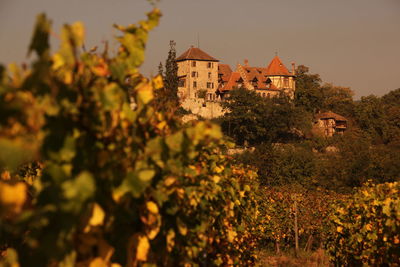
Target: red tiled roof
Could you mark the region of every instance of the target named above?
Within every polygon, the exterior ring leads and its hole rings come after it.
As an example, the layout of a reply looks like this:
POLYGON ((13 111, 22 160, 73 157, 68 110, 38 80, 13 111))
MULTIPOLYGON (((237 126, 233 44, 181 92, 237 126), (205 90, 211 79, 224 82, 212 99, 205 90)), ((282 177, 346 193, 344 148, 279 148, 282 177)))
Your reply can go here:
POLYGON ((348 120, 344 117, 331 111, 327 111, 329 112, 319 113, 315 115, 316 119, 333 119, 337 121, 346 121, 348 120))
POLYGON ((240 72, 232 72, 227 83, 222 89, 221 87, 221 91, 227 91, 231 90, 236 87, 237 87, 237 82, 241 77, 239 73, 240 72))
MULTIPOLYGON (((269 83, 269 87, 266 83, 267 78, 258 72, 257 70, 254 71, 254 69, 261 69, 261 68, 248 67, 244 67, 244 68, 246 72, 250 69, 250 73, 246 74, 249 83, 253 84, 252 82, 256 77, 257 81, 257 88, 254 89, 261 90, 280 91, 273 83, 269 83), (255 71, 258 73, 256 74, 255 75, 255 71)), ((241 79, 242 78, 239 72, 232 72, 228 79, 226 84, 219 90, 223 91, 227 91, 231 90, 239 85, 238 83, 241 79)))
POLYGON ((227 64, 219 64, 218 67, 218 75, 221 76, 223 82, 227 82, 228 81, 230 76, 232 72, 232 71, 231 67, 227 64))
POLYGON ((283 75, 288 76, 292 75, 284 65, 278 56, 275 56, 268 66, 266 70, 266 75, 271 76, 281 76, 283 75))
POLYGON ((212 61, 218 62, 218 60, 216 58, 212 57, 200 49, 199 48, 191 47, 176 59, 176 61, 193 60, 212 61))

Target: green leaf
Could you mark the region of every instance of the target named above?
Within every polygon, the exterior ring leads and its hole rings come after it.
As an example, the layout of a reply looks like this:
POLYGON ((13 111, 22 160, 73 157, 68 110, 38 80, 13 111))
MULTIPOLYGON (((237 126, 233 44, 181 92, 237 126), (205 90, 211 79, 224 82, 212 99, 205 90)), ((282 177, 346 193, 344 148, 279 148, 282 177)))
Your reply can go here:
POLYGON ((38 15, 36 19, 36 23, 35 27, 30 46, 29 47, 28 54, 29 56, 32 51, 34 51, 38 54, 39 58, 48 53, 49 49, 49 35, 51 28, 52 21, 51 23, 51 21, 47 19, 46 15, 42 13, 42 14, 38 15))
POLYGON ((93 197, 95 190, 95 184, 93 176, 88 172, 85 171, 80 173, 77 177, 71 180, 68 180, 63 183, 62 186, 63 195, 65 199, 62 204, 61 207, 63 211, 77 213, 81 211, 82 206, 89 198, 93 197))
POLYGON ((167 137, 165 141, 169 148, 171 150, 174 152, 180 152, 182 149, 182 145, 184 138, 184 136, 182 132, 180 131, 176 133, 167 137))

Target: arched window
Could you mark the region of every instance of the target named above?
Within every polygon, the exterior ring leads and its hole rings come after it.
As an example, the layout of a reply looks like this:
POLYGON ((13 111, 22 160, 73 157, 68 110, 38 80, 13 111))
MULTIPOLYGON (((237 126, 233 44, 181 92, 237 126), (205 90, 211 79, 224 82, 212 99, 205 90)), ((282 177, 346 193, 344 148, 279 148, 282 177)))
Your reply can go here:
POLYGON ((262 96, 265 97, 265 93, 262 93, 262 96))

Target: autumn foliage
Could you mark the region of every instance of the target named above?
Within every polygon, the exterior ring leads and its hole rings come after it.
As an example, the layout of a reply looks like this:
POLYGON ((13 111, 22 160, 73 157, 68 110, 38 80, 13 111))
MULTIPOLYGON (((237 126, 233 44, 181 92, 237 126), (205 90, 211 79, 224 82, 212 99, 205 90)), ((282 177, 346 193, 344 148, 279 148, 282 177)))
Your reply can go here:
POLYGON ((38 18, 29 52, 36 56, 30 67, 11 66, 8 70, 2 67, 0 74, 0 165, 2 176, 0 183, 0 220, 2 264, 29 266, 137 266, 146 263, 161 266, 251 264, 257 240, 249 229, 256 218, 257 203, 253 195, 255 172, 233 165, 231 160, 224 155, 224 150, 231 145, 225 141, 218 126, 207 122, 199 122, 183 127, 177 119, 171 119, 171 115, 156 110, 152 104, 155 91, 163 86, 161 76, 150 80, 141 75, 138 70, 144 59, 144 51, 149 31, 157 25, 161 14, 157 8, 148 14, 148 18, 137 25, 115 26, 122 33, 117 39, 120 44, 118 55, 110 56, 108 52, 82 51, 81 47, 84 42, 84 26, 78 23, 62 27, 60 49, 54 54, 50 53, 49 38, 52 23, 42 14, 38 18))
POLYGON ((334 262, 339 266, 360 266, 364 265, 373 266, 398 266, 400 263, 399 257, 400 253, 400 183, 394 182, 375 185, 367 184, 361 188, 348 200, 337 204, 331 217, 331 232, 327 241, 327 248, 334 262))

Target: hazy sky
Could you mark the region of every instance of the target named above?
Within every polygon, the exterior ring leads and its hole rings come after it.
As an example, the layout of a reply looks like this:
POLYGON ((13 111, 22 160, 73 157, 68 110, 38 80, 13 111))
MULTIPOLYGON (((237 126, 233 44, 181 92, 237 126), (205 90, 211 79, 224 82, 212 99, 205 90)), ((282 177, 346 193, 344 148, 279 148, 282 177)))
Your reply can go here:
MULTIPOLYGON (((169 47, 169 40, 176 40, 178 55, 186 50, 191 45, 197 45, 199 35, 201 49, 234 68, 237 63, 247 58, 252 66, 266 66, 277 52, 288 68, 291 61, 308 66, 313 73, 319 73, 324 81, 338 85, 351 87, 356 93, 356 97, 371 94, 381 95, 389 91, 400 87, 400 0, 163 0, 157 4, 163 13, 160 26, 152 32, 147 49, 146 63, 141 68, 146 75, 156 74, 158 63, 165 60, 169 47)), ((53 21, 57 32, 63 23, 82 21, 86 26, 86 42, 88 47, 100 44, 105 40, 110 40, 118 32, 112 28, 112 23, 125 24, 134 23, 143 18, 145 13, 151 9, 151 5, 143 0, 0 0, 0 62, 4 64, 14 61, 19 62, 24 61, 36 14, 46 12, 53 21)))

